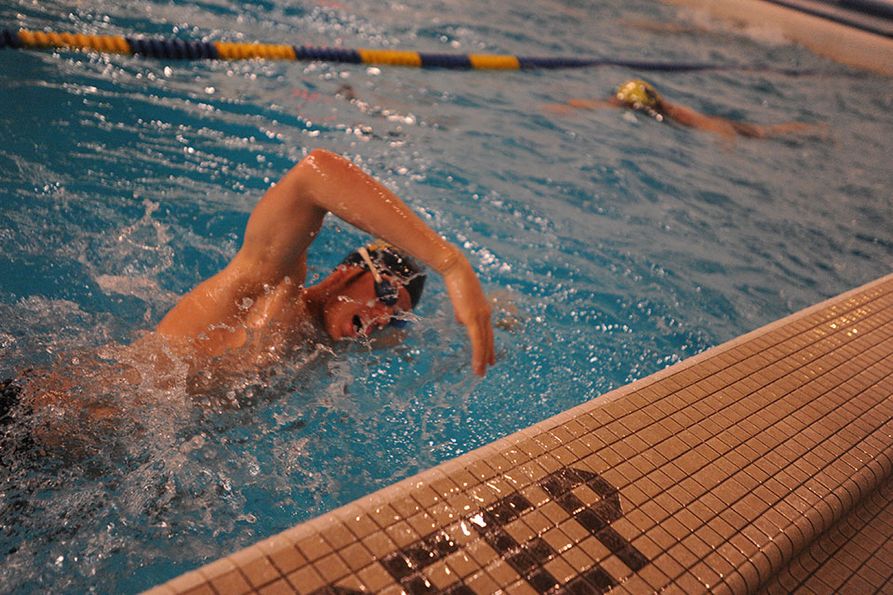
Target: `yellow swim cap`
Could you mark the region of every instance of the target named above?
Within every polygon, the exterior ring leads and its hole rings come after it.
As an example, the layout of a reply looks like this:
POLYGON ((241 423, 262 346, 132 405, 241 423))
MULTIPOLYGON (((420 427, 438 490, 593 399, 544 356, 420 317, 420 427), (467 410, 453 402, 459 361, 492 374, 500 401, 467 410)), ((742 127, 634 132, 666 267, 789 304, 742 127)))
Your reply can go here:
POLYGON ((652 85, 641 79, 634 79, 621 84, 617 89, 615 93, 615 98, 624 104, 634 109, 649 109, 653 110, 657 108, 661 100, 660 96, 652 85))

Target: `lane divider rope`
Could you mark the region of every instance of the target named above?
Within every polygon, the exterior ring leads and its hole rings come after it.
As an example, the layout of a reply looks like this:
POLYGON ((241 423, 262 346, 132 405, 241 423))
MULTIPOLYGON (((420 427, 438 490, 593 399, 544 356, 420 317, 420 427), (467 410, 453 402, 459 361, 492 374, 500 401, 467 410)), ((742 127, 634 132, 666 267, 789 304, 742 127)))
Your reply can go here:
MULTIPOLYGON (((527 57, 504 54, 449 54, 380 49, 355 49, 274 44, 194 41, 172 38, 156 38, 77 34, 39 31, 0 29, 0 49, 43 49, 50 48, 132 55, 158 59, 185 60, 242 60, 251 59, 331 62, 357 64, 456 69, 506 70, 558 69, 603 66, 615 66, 647 71, 757 70, 768 70, 761 67, 730 64, 660 62, 569 57, 527 57)), ((785 74, 803 74, 807 71, 770 69, 785 74)))

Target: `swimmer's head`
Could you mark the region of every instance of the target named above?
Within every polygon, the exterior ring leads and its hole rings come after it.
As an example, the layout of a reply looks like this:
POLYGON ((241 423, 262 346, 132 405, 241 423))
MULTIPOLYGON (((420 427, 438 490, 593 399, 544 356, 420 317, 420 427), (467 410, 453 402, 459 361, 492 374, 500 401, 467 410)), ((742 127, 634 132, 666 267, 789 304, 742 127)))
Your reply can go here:
POLYGON ((614 96, 617 101, 622 104, 633 109, 644 111, 652 115, 659 113, 661 103, 662 99, 660 95, 652 85, 645 81, 640 79, 632 79, 620 85, 615 92, 614 96))
POLYGON ((376 242, 360 248, 348 255, 332 274, 342 278, 338 292, 324 304, 323 323, 331 338, 338 339, 368 334, 371 329, 402 323, 399 314, 414 309, 422 296, 426 274, 416 261, 396 248, 383 242, 376 242))

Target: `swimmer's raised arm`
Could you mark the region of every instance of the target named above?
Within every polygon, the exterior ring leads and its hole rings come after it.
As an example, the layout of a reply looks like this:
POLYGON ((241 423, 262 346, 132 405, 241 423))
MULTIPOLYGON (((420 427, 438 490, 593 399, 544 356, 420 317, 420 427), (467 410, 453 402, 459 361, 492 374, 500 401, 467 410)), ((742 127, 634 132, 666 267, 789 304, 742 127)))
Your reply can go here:
MULTIPOLYGON (((287 174, 279 184, 270 190, 264 200, 277 201, 283 205, 271 213, 278 220, 287 221, 295 210, 302 209, 299 205, 309 203, 319 217, 330 212, 356 227, 388 242, 423 262, 443 276, 452 302, 457 320, 467 327, 473 350, 473 367, 476 374, 483 375, 487 366, 495 363, 489 305, 471 265, 458 248, 448 242, 430 228, 396 195, 348 160, 325 150, 315 150, 287 174)), ((302 235, 303 230, 281 230, 281 239, 302 235)), ((263 238, 253 238, 251 220, 246 235, 246 244, 263 238)), ((259 205, 253 216, 266 220, 267 212, 259 205)), ((265 224, 258 228, 264 234, 265 224)))
POLYGON ((456 261, 465 259, 457 248, 442 238, 422 221, 399 197, 347 159, 328 151, 318 149, 313 151, 266 193, 249 219, 243 250, 250 258, 268 260, 279 269, 286 269, 297 256, 303 254, 317 232, 325 214, 329 212, 357 228, 394 245, 442 274, 451 268, 456 261))

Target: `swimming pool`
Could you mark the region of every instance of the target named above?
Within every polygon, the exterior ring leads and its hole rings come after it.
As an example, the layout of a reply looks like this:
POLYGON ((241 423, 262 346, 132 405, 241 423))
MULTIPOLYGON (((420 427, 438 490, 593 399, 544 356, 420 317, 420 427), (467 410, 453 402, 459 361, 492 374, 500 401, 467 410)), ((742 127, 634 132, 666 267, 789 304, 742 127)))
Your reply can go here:
MULTIPOLYGON (((463 332, 454 322, 440 280, 432 278, 407 342, 393 349, 315 344, 234 387, 241 409, 183 406, 175 390, 156 406, 140 408, 132 435, 112 431, 94 457, 71 460, 4 454, 0 590, 137 591, 600 394, 794 310, 889 272, 893 257, 889 230, 893 88, 888 79, 853 73, 761 34, 749 38, 709 26, 679 34, 634 28, 642 17, 675 20, 675 12, 648 2, 599 4, 543 2, 522 7, 491 3, 455 8, 445 3, 404 3, 391 10, 376 3, 149 3, 134 5, 15 3, 0 9, 4 26, 238 39, 311 44, 540 55, 604 55, 650 59, 748 61, 820 69, 829 75, 794 78, 768 73, 656 74, 648 77, 671 99, 709 113, 760 122, 799 120, 828 123, 830 139, 723 142, 709 135, 613 110, 555 116, 541 106, 574 97, 603 96, 632 73, 618 69, 498 73, 431 71, 294 63, 165 63, 78 54, 0 52, 0 177, 2 181, 0 373, 5 378, 31 366, 79 369, 90 351, 108 352, 153 325, 181 293, 220 268, 237 249, 248 213, 266 186, 317 145, 346 154, 393 188, 449 239, 462 246, 503 308, 496 312, 498 364, 482 382, 471 378, 463 332), (347 83, 359 99, 344 97, 347 83)), ((331 220, 310 253, 311 274, 324 274, 364 237, 331 220)))

